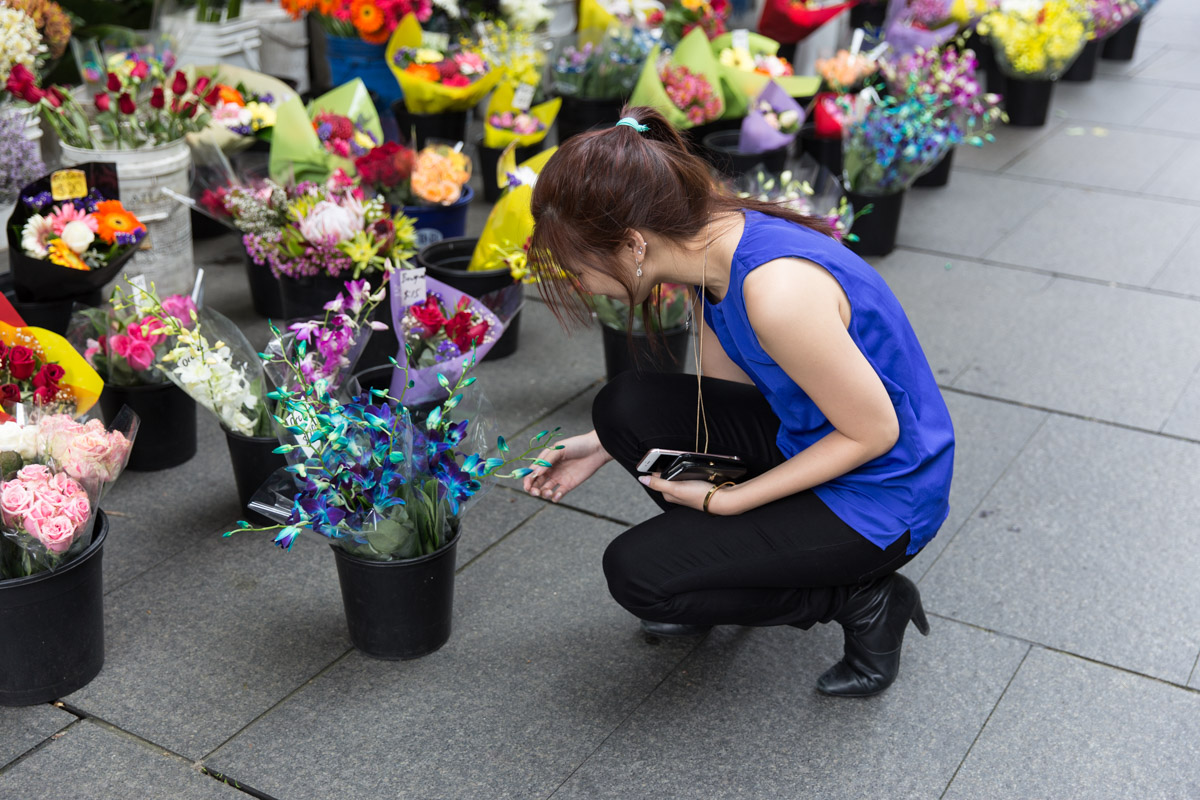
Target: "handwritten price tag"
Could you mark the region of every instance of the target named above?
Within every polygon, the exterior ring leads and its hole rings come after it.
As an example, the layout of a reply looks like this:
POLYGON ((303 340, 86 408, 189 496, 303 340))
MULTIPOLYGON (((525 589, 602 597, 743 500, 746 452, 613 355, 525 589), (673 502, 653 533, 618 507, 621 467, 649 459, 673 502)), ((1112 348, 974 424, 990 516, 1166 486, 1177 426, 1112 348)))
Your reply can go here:
POLYGON ((412 305, 424 302, 426 295, 426 270, 422 266, 398 271, 402 305, 406 308, 412 305))
POLYGON ((81 170, 69 169, 53 172, 50 179, 51 187, 51 194, 54 201, 60 201, 85 197, 88 193, 86 174, 81 170))
POLYGON ((513 106, 520 111, 528 111, 531 107, 536 89, 532 84, 523 83, 518 86, 514 93, 513 101, 513 106))

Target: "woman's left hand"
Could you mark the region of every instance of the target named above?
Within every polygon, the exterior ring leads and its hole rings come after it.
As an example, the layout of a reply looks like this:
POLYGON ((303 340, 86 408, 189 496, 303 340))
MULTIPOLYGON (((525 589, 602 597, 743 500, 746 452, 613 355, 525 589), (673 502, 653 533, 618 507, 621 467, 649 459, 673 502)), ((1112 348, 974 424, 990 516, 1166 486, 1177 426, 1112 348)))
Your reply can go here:
MULTIPOLYGON (((702 511, 704 500, 714 485, 706 481, 698 480, 668 481, 656 474, 639 476, 638 480, 652 490, 660 492, 668 502, 702 511)), ((714 493, 709 504, 708 513, 716 515, 734 513, 719 507, 724 504, 718 501, 718 496, 729 491, 734 487, 727 487, 714 493)))

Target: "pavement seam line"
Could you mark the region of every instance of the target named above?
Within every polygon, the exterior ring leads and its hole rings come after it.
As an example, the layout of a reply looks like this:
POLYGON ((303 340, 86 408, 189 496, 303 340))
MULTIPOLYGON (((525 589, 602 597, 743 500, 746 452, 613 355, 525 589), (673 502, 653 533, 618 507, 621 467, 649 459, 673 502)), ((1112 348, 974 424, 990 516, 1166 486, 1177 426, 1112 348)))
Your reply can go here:
POLYGON ((1192 688, 1191 683, 1192 679, 1195 675, 1197 667, 1200 663, 1200 653, 1198 653, 1197 658, 1193 665, 1192 671, 1189 673, 1188 682, 1188 688, 1192 688))
POLYGON ((33 755, 43 749, 56 740, 69 729, 83 722, 83 718, 77 717, 27 750, 19 754, 9 762, 0 766, 0 778, 17 765, 33 755))
POLYGON ((236 779, 218 771, 210 769, 202 765, 198 765, 198 772, 242 793, 261 800, 277 800, 275 797, 262 791, 241 782, 236 779))
POLYGON ((490 552, 517 532, 545 512, 546 508, 539 508, 466 562, 455 570, 455 577, 460 575, 477 561, 490 552))
POLYGON ((1020 671, 1033 648, 1031 644, 1014 671, 1004 689, 990 711, 967 750, 939 797, 942 800, 958 775, 980 737, 1020 671))
POLYGON ((1091 184, 1072 182, 1034 176, 1006 173, 963 166, 962 170, 974 173, 1025 181, 1034 184, 1063 188, 1068 188, 1088 192, 1113 195, 1125 199, 1140 199, 1191 207, 1200 206, 1200 200, 1144 192, 1119 189, 1091 184))
POLYGON ((1200 228, 1200 221, 1198 221, 1189 229, 1188 233, 1171 253, 1160 268, 1150 280, 1149 283, 1152 284, 1161 277, 1171 265, 1175 258, 1179 256, 1187 246, 1188 243, 1200 228))
POLYGON ((1179 408, 1188 392, 1188 388, 1195 382, 1200 373, 1200 364, 1199 362, 1173 404, 1171 408, 1167 413, 1162 424, 1157 431, 1160 435, 1164 435, 1168 436, 1173 435, 1165 433, 1165 429, 1179 408))
MULTIPOLYGON (((603 514, 562 501, 556 503, 539 498, 533 499, 540 499, 545 507, 554 507, 563 508, 583 514, 596 519, 621 525, 626 527, 630 527, 639 523, 627 520, 623 520, 603 514)), ((521 496, 528 496, 521 490, 509 487, 500 487, 503 491, 512 492, 521 496)))
POLYGON ((664 684, 676 674, 682 664, 688 661, 710 635, 706 633, 689 649, 680 658, 666 673, 661 680, 652 687, 646 694, 580 762, 548 796, 544 800, 551 800, 571 779, 637 712, 664 684))

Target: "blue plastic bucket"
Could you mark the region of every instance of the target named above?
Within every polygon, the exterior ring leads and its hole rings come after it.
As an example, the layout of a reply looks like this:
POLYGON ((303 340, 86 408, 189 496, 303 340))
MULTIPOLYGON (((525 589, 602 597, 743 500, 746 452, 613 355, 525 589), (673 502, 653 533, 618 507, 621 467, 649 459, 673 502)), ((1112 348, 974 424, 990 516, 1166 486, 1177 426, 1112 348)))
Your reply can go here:
POLYGON ((418 250, 426 246, 448 238, 461 237, 465 235, 468 207, 475 194, 470 186, 465 186, 463 194, 457 202, 448 206, 435 205, 427 206, 403 206, 404 215, 414 220, 418 250))
POLYGON ((384 115, 392 101, 402 96, 398 82, 388 66, 385 53, 385 45, 368 43, 357 37, 343 37, 326 35, 326 43, 332 83, 335 87, 360 77, 367 89, 380 98, 384 115))

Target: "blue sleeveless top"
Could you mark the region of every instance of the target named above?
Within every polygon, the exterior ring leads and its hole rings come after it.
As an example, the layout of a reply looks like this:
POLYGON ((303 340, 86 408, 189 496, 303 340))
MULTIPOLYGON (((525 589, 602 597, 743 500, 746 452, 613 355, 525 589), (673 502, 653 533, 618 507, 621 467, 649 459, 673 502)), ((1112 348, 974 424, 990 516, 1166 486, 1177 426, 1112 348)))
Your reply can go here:
POLYGON ((733 258, 728 291, 719 303, 704 302, 704 318, 732 360, 753 380, 781 421, 776 444, 788 459, 835 430, 816 405, 762 348, 748 320, 743 295, 743 281, 752 269, 776 259, 788 257, 806 259, 826 269, 840 284, 851 305, 851 323, 847 331, 885 385, 899 421, 899 440, 889 452, 812 490, 844 522, 882 549, 910 532, 909 555, 917 552, 933 537, 949 513, 948 499, 953 463, 954 436, 950 417, 930 367, 904 312, 886 283, 870 265, 828 236, 796 224, 751 210, 744 210, 745 228, 733 258))

